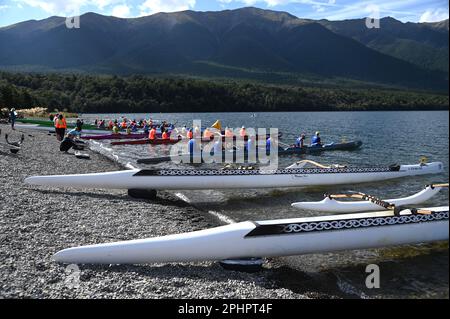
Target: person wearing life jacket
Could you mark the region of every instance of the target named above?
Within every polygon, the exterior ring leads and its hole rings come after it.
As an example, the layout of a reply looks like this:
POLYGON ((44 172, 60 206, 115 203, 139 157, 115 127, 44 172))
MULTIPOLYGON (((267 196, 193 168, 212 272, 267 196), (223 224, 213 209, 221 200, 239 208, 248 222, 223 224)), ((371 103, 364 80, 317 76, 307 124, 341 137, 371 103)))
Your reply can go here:
POLYGON ((227 127, 226 126, 225 133, 225 137, 228 138, 233 138, 234 136, 233 132, 232 131, 232 130, 227 127))
POLYGON ((58 118, 59 120, 59 113, 58 113, 54 116, 53 120, 54 126, 56 129, 56 125, 58 118))
POLYGON ((108 129, 111 130, 112 130, 114 126, 114 122, 111 120, 109 120, 108 125, 108 129))
POLYGON ((117 122, 115 123, 114 124, 114 125, 112 129, 112 133, 115 134, 119 134, 120 132, 120 130, 117 122))
POLYGON ((213 132, 208 128, 206 128, 203 134, 203 139, 206 140, 212 140, 213 138, 213 132))
POLYGON ((188 142, 189 152, 192 156, 193 154, 198 152, 197 142, 195 138, 193 138, 188 142))
POLYGON ((201 131, 199 127, 197 125, 194 129, 193 134, 195 139, 196 138, 201 138, 201 131))
POLYGON ((295 145, 296 148, 303 148, 304 146, 304 142, 306 138, 305 134, 301 134, 297 139, 295 145))
POLYGON ((189 129, 187 133, 187 138, 191 140, 192 138, 193 140, 193 130, 191 129, 189 129))
POLYGON ((136 131, 137 133, 138 129, 136 122, 135 124, 133 124, 130 126, 131 132, 135 133, 136 131))
POLYGON ((320 132, 316 132, 314 136, 312 138, 311 142, 311 146, 321 146, 322 144, 320 134, 320 132))
POLYGON ((245 138, 246 136, 247 135, 245 126, 242 126, 241 130, 240 131, 240 137, 241 137, 245 138))
POLYGON ((170 137, 167 130, 163 127, 161 127, 161 137, 163 140, 167 140, 171 138, 170 137))
POLYGON ((127 129, 128 126, 126 120, 123 120, 122 124, 121 125, 122 129, 127 129))
POLYGON ((149 139, 152 141, 156 140, 157 131, 155 127, 152 127, 152 128, 149 133, 149 139))
POLYGON ((67 127, 67 124, 65 119, 63 115, 61 113, 58 117, 58 118, 55 123, 55 129, 58 141, 62 141, 64 138, 67 127))

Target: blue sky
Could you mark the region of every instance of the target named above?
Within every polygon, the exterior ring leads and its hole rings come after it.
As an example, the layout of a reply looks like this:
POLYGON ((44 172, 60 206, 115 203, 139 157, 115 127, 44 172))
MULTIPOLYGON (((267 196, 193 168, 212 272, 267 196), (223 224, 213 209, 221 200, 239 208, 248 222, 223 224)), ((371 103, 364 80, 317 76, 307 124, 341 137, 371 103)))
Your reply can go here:
POLYGON ((161 12, 179 11, 189 9, 201 11, 232 9, 248 6, 253 6, 265 9, 285 11, 302 18, 338 20, 371 16, 376 17, 378 11, 380 17, 391 16, 403 21, 424 22, 440 21, 448 18, 449 0, 0 0, 0 27, 29 19, 43 19, 53 15, 66 16, 72 16, 78 13, 93 12, 121 17, 136 17, 161 12))

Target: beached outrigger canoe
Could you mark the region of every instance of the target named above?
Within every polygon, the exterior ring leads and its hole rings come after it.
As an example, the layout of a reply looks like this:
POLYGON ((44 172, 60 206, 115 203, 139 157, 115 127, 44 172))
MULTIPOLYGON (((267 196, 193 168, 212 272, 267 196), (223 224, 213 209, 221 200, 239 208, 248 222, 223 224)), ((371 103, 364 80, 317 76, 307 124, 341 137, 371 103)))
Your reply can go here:
POLYGON ((448 188, 448 184, 437 184, 435 185, 428 185, 425 189, 418 193, 408 197, 393 199, 382 200, 373 196, 361 193, 354 193, 331 195, 326 194, 324 200, 319 202, 303 202, 293 203, 292 206, 299 209, 319 212, 336 213, 350 213, 374 211, 385 209, 390 209, 394 207, 398 207, 422 204, 436 195, 444 188, 448 188), (337 199, 344 199, 346 198, 362 199, 362 201, 340 201, 337 199))
POLYGON ((313 163, 318 167, 310 168, 304 168, 305 162, 303 161, 295 164, 286 169, 269 170, 257 169, 248 170, 234 169, 221 169, 183 170, 177 169, 143 170, 139 169, 123 171, 80 175, 40 176, 28 178, 24 181, 28 184, 47 186, 79 188, 118 189, 186 190, 215 189, 260 188, 300 187, 307 186, 322 186, 359 183, 380 181, 410 176, 442 173, 444 168, 441 162, 395 166, 358 168, 342 166, 325 166, 309 161, 307 163, 313 163))
POLYGON ((215 261, 230 259, 287 256, 348 250, 376 248, 448 240, 449 234, 449 207, 414 209, 395 213, 387 211, 371 213, 349 214, 330 216, 254 222, 244 222, 195 232, 138 240, 79 247, 62 250, 54 255, 54 261, 69 264, 140 264, 178 262, 215 261))

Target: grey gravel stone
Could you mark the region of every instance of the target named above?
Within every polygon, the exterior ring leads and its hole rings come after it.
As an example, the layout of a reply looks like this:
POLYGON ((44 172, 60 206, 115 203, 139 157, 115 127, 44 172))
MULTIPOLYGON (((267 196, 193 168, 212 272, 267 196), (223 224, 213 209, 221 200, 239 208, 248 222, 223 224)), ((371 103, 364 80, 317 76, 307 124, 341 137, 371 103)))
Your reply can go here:
MULTIPOLYGON (((90 152, 91 160, 78 159, 71 155, 61 153, 55 137, 42 132, 25 131, 27 137, 19 154, 13 155, 0 148, 0 298, 306 298, 317 295, 314 291, 299 294, 287 289, 288 285, 277 279, 285 266, 269 263, 262 272, 250 274, 224 270, 215 262, 176 264, 124 266, 98 266, 80 265, 80 283, 78 287, 68 287, 66 267, 52 261, 52 255, 59 250, 75 246, 144 238, 197 230, 219 225, 217 220, 166 193, 159 193, 156 201, 135 200, 128 197, 125 191, 57 189, 25 185, 23 181, 26 177, 37 175, 82 173, 112 171, 122 169, 119 165, 98 154, 90 152)), ((11 132, 6 125, 0 125, 3 133, 10 133, 12 139, 20 136, 18 132, 11 132)))

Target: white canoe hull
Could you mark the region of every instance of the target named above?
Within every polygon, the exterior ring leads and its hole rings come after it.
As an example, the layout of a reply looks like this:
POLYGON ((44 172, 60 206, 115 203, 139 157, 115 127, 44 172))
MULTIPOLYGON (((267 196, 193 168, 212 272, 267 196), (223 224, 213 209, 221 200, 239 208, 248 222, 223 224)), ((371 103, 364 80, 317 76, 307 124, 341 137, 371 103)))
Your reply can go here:
MULTIPOLYGON (((327 197, 323 201, 317 202, 305 202, 293 203, 292 207, 303 210, 307 210, 319 212, 336 213, 353 213, 362 212, 377 211, 384 208, 378 205, 368 201, 350 201, 346 202, 340 201, 327 197)), ((439 193, 442 188, 428 186, 426 189, 414 195, 408 197, 397 199, 388 199, 384 201, 399 207, 404 206, 421 204, 427 201, 439 193)))
POLYGON ((134 170, 96 174, 30 177, 26 179, 25 183, 34 185, 77 188, 122 189, 187 190, 212 189, 261 188, 296 187, 309 186, 320 186, 374 182, 417 175, 436 174, 443 172, 443 164, 438 162, 424 165, 402 165, 399 170, 391 170, 387 168, 355 168, 333 169, 290 169, 265 172, 258 171, 220 170, 134 170))
POLYGON ((256 257, 275 257, 358 249, 364 249, 447 240, 449 236, 448 207, 429 209, 435 212, 431 215, 413 215, 408 211, 402 212, 401 216, 395 216, 391 213, 385 212, 298 219, 263 222, 246 222, 195 232, 148 239, 80 247, 60 251, 53 257, 56 262, 75 264, 135 264, 208 261, 256 257))

